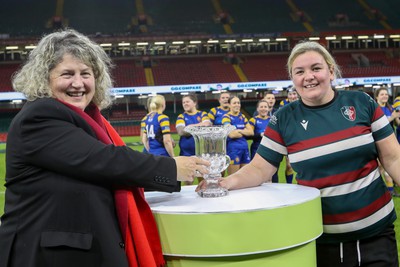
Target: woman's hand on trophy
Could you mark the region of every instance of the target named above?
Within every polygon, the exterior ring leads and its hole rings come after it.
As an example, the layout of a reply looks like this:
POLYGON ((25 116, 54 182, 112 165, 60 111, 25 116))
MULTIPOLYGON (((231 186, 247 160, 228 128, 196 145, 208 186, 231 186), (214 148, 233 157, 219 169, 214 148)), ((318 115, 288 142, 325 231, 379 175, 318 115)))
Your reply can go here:
MULTIPOLYGON (((221 177, 218 181, 219 186, 221 186, 221 187, 229 190, 235 187, 235 181, 234 179, 230 179, 230 177, 224 177, 226 178, 221 177)), ((198 185, 195 190, 197 192, 201 190, 205 190, 207 186, 207 182, 206 180, 202 180, 198 185)))
POLYGON ((177 167, 177 177, 178 181, 190 181, 190 182, 194 180, 194 178, 199 176, 199 174, 206 174, 209 172, 207 167, 210 166, 210 162, 200 158, 194 156, 190 157, 182 156, 178 156, 180 157, 174 157, 177 167))
POLYGON ((206 180, 202 180, 202 182, 201 180, 195 190, 195 192, 199 192, 201 190, 205 190, 207 186, 207 182, 206 180))

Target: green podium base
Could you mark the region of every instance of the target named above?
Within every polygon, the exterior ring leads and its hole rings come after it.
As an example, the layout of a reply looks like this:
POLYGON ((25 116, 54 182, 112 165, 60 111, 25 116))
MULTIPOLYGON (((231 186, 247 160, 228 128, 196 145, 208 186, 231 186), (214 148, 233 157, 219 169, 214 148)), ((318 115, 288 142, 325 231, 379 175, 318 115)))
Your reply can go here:
POLYGON ((181 257, 165 256, 168 267, 203 267, 207 266, 218 267, 256 267, 260 266, 281 267, 316 267, 315 248, 315 241, 303 245, 281 251, 271 252, 241 256, 215 257, 200 258, 198 257, 181 257))
POLYGON ((315 240, 322 234, 322 220, 320 194, 317 189, 298 185, 278 184, 265 184, 259 187, 230 191, 227 197, 213 198, 201 198, 194 192, 195 186, 186 186, 182 188, 182 192, 174 194, 152 193, 146 194, 146 198, 150 205, 159 231, 163 253, 169 267, 227 266, 315 267, 316 257, 315 240))

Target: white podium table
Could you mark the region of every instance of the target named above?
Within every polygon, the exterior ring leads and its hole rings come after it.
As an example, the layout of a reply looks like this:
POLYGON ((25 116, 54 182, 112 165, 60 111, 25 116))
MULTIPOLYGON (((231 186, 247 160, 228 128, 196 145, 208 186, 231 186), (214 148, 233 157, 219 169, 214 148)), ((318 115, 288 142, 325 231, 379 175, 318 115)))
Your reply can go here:
POLYGON ((268 183, 258 187, 229 191, 228 196, 216 198, 202 198, 194 191, 196 186, 183 186, 181 192, 177 193, 146 192, 145 195, 155 217, 161 240, 163 252, 169 266, 187 267, 208 266, 275 266, 283 267, 300 266, 312 267, 316 266, 315 239, 322 234, 322 216, 319 190, 313 188, 290 184, 274 184, 268 183))

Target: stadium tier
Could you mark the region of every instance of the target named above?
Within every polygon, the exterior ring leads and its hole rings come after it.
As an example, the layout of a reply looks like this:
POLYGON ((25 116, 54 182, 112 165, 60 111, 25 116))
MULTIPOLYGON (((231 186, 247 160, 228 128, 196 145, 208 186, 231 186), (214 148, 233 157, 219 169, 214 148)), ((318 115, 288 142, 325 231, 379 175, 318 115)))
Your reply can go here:
MULTIPOLYGON (((113 72, 116 87, 127 87, 247 82, 287 80, 288 76, 285 67, 289 51, 298 41, 312 37, 320 37, 318 41, 327 46, 341 66, 344 78, 361 77, 400 76, 400 21, 397 14, 400 9, 400 0, 360 0, 356 1, 340 0, 324 2, 322 9, 320 0, 259 1, 229 0, 136 0, 106 0, 68 1, 48 0, 38 1, 22 0, 4 2, 0 12, 0 92, 12 92, 11 77, 21 64, 38 38, 44 34, 63 27, 70 27, 88 35, 103 46, 112 58, 116 66, 113 72), (217 39, 218 43, 208 43, 217 39)), ((122 106, 113 107, 108 116, 122 135, 138 134, 139 121, 144 115, 144 100, 134 98, 124 101, 122 106)), ((166 112, 174 122, 179 109, 179 102, 170 105, 166 112)), ((5 131, 12 115, 4 111, 0 132, 5 131)), ((207 109, 216 104, 215 99, 202 99, 200 103, 207 109)), ((253 106, 258 98, 254 96, 247 96, 250 100, 242 99, 246 106, 253 106)), ((9 109, 11 104, 5 103, 5 109, 9 109)), ((4 108, 0 104, 0 114, 4 108)), ((250 107, 249 114, 255 109, 250 107)))
MULTIPOLYGON (((154 84, 150 84, 146 77, 145 68, 141 62, 141 58, 135 59, 115 59, 114 61, 116 66, 113 72, 116 87, 126 87, 160 85, 187 84, 240 82, 241 80, 233 65, 228 61, 227 56, 201 56, 160 58, 154 57, 151 61, 151 65, 147 67, 153 78, 154 84)), ((379 50, 357 51, 358 50, 346 51, 334 51, 333 54, 341 67, 345 78, 358 77, 381 76, 397 76, 400 72, 400 63, 399 58, 394 55, 392 50, 383 50, 379 50)), ((268 55, 238 55, 236 62, 249 82, 260 81, 285 80, 289 78, 285 68, 288 53, 279 53, 268 55)), ((7 92, 12 91, 11 82, 10 80, 12 75, 19 67, 21 63, 5 62, 0 64, 0 92, 7 92)))
POLYGON ((175 0, 142 0, 138 1, 124 0, 93 0, 81 1, 77 0, 63 1, 51 0, 37 1, 22 0, 3 3, 0 12, 0 24, 2 28, 0 34, 8 34, 13 37, 18 36, 39 36, 56 28, 67 26, 72 27, 86 34, 123 35, 129 34, 154 35, 221 34, 235 34, 267 33, 280 34, 284 32, 293 32, 312 31, 318 33, 326 31, 343 31, 393 29, 400 29, 400 23, 397 12, 400 8, 400 2, 396 0, 369 0, 349 1, 345 0, 325 1, 321 8, 321 1, 315 0, 261 1, 225 0, 193 0, 189 1, 175 0))

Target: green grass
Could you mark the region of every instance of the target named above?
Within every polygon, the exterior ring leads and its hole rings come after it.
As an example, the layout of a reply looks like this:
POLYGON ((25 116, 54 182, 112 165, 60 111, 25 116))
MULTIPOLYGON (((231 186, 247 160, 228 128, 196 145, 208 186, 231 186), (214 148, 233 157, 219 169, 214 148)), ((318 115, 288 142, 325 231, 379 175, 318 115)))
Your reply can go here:
MULTIPOLYGON (((4 185, 5 171, 5 154, 4 152, 5 148, 5 144, 0 143, 0 215, 3 214, 4 200, 4 193, 5 189, 4 185)), ((126 144, 130 147, 135 150, 142 151, 143 147, 139 142, 139 136, 133 136, 131 137, 125 137, 123 138, 126 144)), ((395 227, 397 239, 398 252, 400 256, 400 221, 398 218, 395 222, 395 227)), ((284 171, 285 162, 282 162, 278 174, 279 178, 279 182, 283 183, 285 182, 284 171)), ((400 198, 394 198, 394 202, 397 215, 400 217, 400 198)), ((175 155, 179 155, 179 146, 174 147, 175 155)), ((179 138, 177 135, 173 135, 173 139, 178 143, 179 138)))

